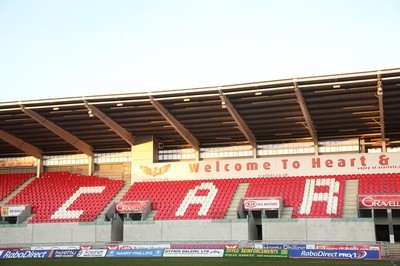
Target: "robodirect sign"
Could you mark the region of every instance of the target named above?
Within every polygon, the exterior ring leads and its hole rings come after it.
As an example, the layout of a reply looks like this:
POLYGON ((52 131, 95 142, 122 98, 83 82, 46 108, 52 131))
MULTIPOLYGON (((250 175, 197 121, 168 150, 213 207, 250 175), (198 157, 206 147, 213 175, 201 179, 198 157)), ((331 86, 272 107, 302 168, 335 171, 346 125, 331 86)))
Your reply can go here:
POLYGON ((0 258, 3 259, 11 259, 30 258, 48 258, 50 253, 50 250, 37 251, 31 250, 11 250, 7 251, 2 251, 0 254, 0 258))
POLYGON ((107 257, 162 257, 164 250, 162 249, 144 249, 142 250, 108 250, 106 256, 107 257))
POLYGON ((290 258, 306 258, 329 259, 337 259, 360 260, 381 260, 380 252, 373 250, 374 251, 368 250, 322 250, 312 249, 302 250, 290 249, 290 258))

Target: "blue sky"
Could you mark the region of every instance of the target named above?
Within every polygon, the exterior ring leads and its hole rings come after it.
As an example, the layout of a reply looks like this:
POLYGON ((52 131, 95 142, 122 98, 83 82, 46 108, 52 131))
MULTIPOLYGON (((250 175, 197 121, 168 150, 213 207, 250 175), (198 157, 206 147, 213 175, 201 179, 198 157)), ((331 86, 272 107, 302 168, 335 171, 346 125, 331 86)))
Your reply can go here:
POLYGON ((182 89, 291 78, 395 68, 400 68, 400 0, 320 1, 218 0, 165 0, 161 1, 149 0, 111 1, 89 0, 0 0, 0 102, 24 100, 182 89))

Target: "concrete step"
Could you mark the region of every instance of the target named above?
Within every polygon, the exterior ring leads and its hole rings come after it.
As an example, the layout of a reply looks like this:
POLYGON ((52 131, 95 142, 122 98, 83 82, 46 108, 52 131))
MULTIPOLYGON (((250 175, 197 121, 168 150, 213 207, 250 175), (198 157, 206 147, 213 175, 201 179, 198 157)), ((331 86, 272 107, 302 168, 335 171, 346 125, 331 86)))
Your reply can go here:
POLYGON ((357 197, 356 199, 358 192, 358 180, 345 180, 344 199, 342 212, 342 216, 346 218, 357 217, 357 197))
POLYGON ((241 198, 243 198, 247 191, 249 184, 250 183, 240 183, 237 188, 232 199, 228 208, 228 210, 225 216, 225 218, 230 219, 235 219, 237 218, 237 214, 236 211, 241 198))
POLYGON ((292 217, 293 207, 284 207, 281 214, 281 218, 290 218, 292 217))

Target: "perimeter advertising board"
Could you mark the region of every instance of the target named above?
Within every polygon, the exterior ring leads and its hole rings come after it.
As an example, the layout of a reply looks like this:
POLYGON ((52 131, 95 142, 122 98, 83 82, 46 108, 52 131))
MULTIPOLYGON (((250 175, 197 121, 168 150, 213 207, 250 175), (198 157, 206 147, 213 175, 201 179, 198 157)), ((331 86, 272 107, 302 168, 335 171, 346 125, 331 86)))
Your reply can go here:
POLYGON ((164 252, 163 257, 223 257, 224 253, 224 249, 165 249, 164 252))
POLYGON ((48 258, 50 253, 50 250, 37 251, 33 250, 9 250, 7 251, 2 251, 0 254, 0 259, 14 259, 33 258, 48 258))
POLYGON ((290 258, 305 258, 328 259, 333 259, 354 260, 381 260, 380 251, 370 250, 325 250, 311 249, 303 250, 292 249, 290 252, 290 258))
POLYGON ((315 247, 315 249, 319 249, 338 250, 372 250, 379 251, 381 250, 380 246, 373 245, 375 246, 367 245, 343 245, 325 244, 316 244, 315 247))
POLYGON ((239 245, 237 244, 219 244, 215 243, 211 244, 181 244, 177 243, 179 244, 172 244, 170 245, 170 249, 217 249, 234 248, 238 248, 239 245))
POLYGON ((257 177, 276 177, 299 176, 325 175, 328 171, 337 174, 352 174, 391 173, 400 171, 400 153, 383 153, 371 154, 334 154, 314 156, 289 156, 248 159, 216 160, 209 161, 165 163, 143 164, 133 164, 131 173, 132 181, 160 181, 188 179, 194 180, 207 179, 223 179, 257 177))
POLYGON ((49 257, 54 258, 73 258, 78 256, 79 250, 51 250, 49 256, 49 257))
POLYGON ((141 249, 137 250, 108 250, 106 254, 106 257, 162 257, 164 250, 162 249, 145 249, 139 250, 141 249))
POLYGON ((83 249, 85 250, 80 250, 77 255, 77 257, 83 257, 87 258, 92 257, 105 257, 107 252, 107 250, 105 249, 83 249))
POLYGON ((289 251, 285 249, 265 249, 247 248, 244 248, 240 249, 225 249, 224 253, 224 257, 288 257, 289 253, 289 251))

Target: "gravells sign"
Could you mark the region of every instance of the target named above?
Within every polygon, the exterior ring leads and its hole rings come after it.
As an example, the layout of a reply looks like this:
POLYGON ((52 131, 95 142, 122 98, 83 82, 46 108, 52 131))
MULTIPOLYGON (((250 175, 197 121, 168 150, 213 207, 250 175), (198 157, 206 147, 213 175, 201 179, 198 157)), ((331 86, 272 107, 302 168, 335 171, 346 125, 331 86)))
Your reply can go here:
POLYGON ((358 196, 359 208, 364 209, 400 209, 400 194, 398 195, 360 195, 358 196))

